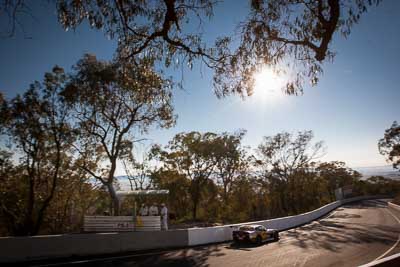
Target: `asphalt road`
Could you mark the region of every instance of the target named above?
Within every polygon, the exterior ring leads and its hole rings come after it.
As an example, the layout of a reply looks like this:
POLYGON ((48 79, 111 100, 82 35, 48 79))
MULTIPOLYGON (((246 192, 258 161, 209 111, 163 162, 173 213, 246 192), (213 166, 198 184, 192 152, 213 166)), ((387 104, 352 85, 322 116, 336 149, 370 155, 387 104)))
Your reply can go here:
POLYGON ((74 262, 74 266, 124 266, 128 267, 161 266, 227 266, 231 267, 244 266, 356 266, 400 252, 400 212, 387 206, 386 200, 375 200, 371 201, 365 201, 341 207, 322 219, 303 226, 280 233, 281 239, 277 242, 272 242, 259 246, 238 246, 228 243, 190 248, 165 252, 158 252, 123 256, 102 260, 74 262))

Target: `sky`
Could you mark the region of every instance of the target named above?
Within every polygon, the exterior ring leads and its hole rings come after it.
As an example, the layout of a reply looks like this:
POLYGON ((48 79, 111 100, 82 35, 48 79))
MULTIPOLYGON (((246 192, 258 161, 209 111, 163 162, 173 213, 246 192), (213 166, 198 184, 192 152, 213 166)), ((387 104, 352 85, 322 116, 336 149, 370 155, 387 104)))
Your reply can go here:
MULTIPOLYGON (((264 136, 271 136, 283 131, 294 133, 304 130, 313 130, 315 137, 315 141, 324 140, 328 152, 321 160, 329 161, 336 160, 344 161, 351 167, 362 167, 386 165, 385 158, 378 153, 377 142, 394 120, 400 121, 400 74, 400 52, 398 48, 400 41, 400 18, 398 14, 400 1, 385 1, 377 7, 371 8, 352 29, 350 36, 346 39, 338 35, 334 39, 331 46, 337 53, 333 63, 324 63, 324 73, 316 87, 306 85, 303 96, 287 96, 276 92, 263 94, 263 86, 271 86, 271 80, 259 81, 257 90, 253 96, 243 100, 237 96, 219 99, 213 93, 212 72, 204 67, 195 66, 191 72, 188 68, 168 71, 177 79, 183 79, 185 90, 174 90, 174 105, 178 118, 176 126, 170 129, 152 129, 146 137, 149 141, 137 148, 140 152, 153 143, 166 144, 176 133, 191 131, 233 132, 239 129, 246 129, 247 133, 243 141, 244 145, 255 149, 264 136)), ((33 80, 41 80, 45 72, 50 70, 56 64, 68 70, 86 53, 91 53, 104 60, 112 59, 116 46, 115 41, 107 39, 102 32, 89 29, 86 24, 73 31, 64 31, 57 21, 54 8, 49 7, 46 1, 35 1, 36 6, 31 7, 34 18, 28 17, 21 18, 25 33, 19 30, 14 38, 0 39, 0 91, 8 98, 24 92, 33 80)), ((204 26, 206 40, 212 40, 220 34, 232 32, 235 26, 246 14, 247 1, 227 1, 215 9, 216 16, 204 26)), ((123 170, 119 168, 116 175, 124 175, 123 170)))

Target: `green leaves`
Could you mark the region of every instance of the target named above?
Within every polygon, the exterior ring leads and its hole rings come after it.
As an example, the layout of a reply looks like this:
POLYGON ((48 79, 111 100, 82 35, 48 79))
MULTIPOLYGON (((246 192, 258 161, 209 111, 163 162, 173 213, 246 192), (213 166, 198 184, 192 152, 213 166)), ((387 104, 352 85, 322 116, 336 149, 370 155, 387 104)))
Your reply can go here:
POLYGON ((379 140, 378 144, 379 152, 387 157, 387 160, 393 163, 393 168, 394 168, 398 169, 400 164, 400 125, 396 122, 398 121, 394 121, 391 126, 390 128, 385 130, 385 133, 383 138, 379 140))

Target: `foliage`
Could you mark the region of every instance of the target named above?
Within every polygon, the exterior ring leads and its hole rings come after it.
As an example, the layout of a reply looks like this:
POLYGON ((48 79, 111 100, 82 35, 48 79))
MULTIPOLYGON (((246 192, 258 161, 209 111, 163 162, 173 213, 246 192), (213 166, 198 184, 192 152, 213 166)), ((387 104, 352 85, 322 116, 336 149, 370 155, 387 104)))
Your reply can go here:
POLYGON ((222 185, 223 191, 223 198, 224 202, 228 202, 228 197, 235 181, 237 179, 241 176, 245 175, 248 170, 249 166, 248 161, 246 161, 246 150, 241 147, 241 142, 246 132, 242 130, 235 134, 223 133, 217 136, 212 145, 214 150, 214 159, 216 163, 215 169, 215 173, 216 179, 217 184, 222 185))
POLYGON ((388 161, 392 162, 393 164, 393 168, 398 169, 399 169, 400 161, 400 125, 395 121, 394 121, 390 128, 385 131, 384 137, 380 140, 378 144, 379 150, 381 154, 387 156, 388 161))
POLYGON ((248 156, 249 152, 242 146, 241 141, 246 132, 240 131, 234 134, 224 133, 220 134, 192 132, 177 134, 163 150, 160 146, 153 146, 152 157, 158 159, 161 164, 158 169, 152 171, 152 181, 157 188, 171 189, 169 204, 179 218, 188 218, 188 211, 191 210, 192 220, 223 222, 237 222, 270 218, 295 214, 308 211, 335 200, 335 189, 345 186, 353 186, 358 194, 372 192, 372 188, 366 188, 372 183, 361 184, 359 180, 360 174, 350 169, 342 162, 315 162, 323 153, 324 147, 322 142, 311 143, 313 135, 311 131, 303 131, 295 135, 284 132, 273 136, 265 137, 258 149, 258 159, 253 156, 248 156), (196 214, 192 208, 196 206, 196 214))
POLYGON ((52 234, 56 234, 74 232, 80 232, 83 224, 84 215, 88 213, 100 203, 99 198, 107 199, 103 192, 94 184, 90 182, 90 176, 78 166, 79 163, 75 161, 71 164, 63 167, 63 171, 54 198, 51 202, 46 216, 44 222, 44 227, 46 232, 52 234))
POLYGON ((61 93, 63 100, 69 105, 69 109, 76 122, 76 128, 79 132, 80 137, 77 145, 79 154, 85 159, 81 167, 98 180, 107 188, 113 203, 113 211, 115 215, 119 215, 119 201, 116 195, 114 183, 114 175, 118 160, 133 147, 133 142, 137 142, 138 138, 134 134, 146 134, 150 126, 155 125, 168 128, 174 124, 175 120, 171 103, 171 85, 169 81, 163 79, 151 69, 151 65, 147 60, 142 60, 139 65, 120 64, 116 62, 104 62, 91 55, 86 55, 75 65, 75 73, 71 75, 70 81, 61 93))
POLYGON ((51 73, 46 73, 43 83, 35 82, 22 96, 18 95, 10 101, 3 100, 1 111, 1 119, 2 133, 9 139, 12 151, 18 152, 20 164, 16 167, 9 163, 10 175, 4 172, 3 181, 3 193, 1 207, 1 212, 3 216, 7 217, 12 233, 19 235, 33 235, 38 233, 43 222, 46 211, 55 195, 56 190, 60 180, 62 166, 69 161, 68 153, 73 140, 73 135, 67 120, 67 111, 65 105, 59 102, 58 94, 66 79, 63 69, 55 67, 51 73))
POLYGON ((65 29, 76 28, 86 20, 92 28, 103 30, 110 39, 118 39, 118 56, 120 60, 136 61, 140 58, 147 57, 161 62, 166 66, 187 64, 191 69, 195 60, 199 60, 214 71, 214 86, 218 96, 236 93, 241 95, 252 94, 255 72, 265 65, 280 73, 288 72, 290 78, 283 89, 289 94, 297 94, 302 92, 305 80, 310 80, 311 84, 315 85, 323 71, 322 64, 327 59, 332 60, 335 54, 330 47, 335 33, 341 33, 344 37, 348 36, 353 25, 359 21, 362 14, 367 11, 367 7, 378 4, 381 0, 329 0, 307 1, 279 0, 252 0, 247 18, 238 25, 239 37, 232 34, 218 37, 213 44, 206 45, 202 28, 203 21, 214 16, 213 10, 219 1, 207 0, 165 0, 161 3, 157 1, 88 1, 58 0, 57 7, 59 20, 65 29), (236 38, 240 39, 239 47, 234 48, 233 42, 236 38))
POLYGON ((184 175, 190 180, 189 193, 191 197, 192 205, 192 216, 193 220, 196 220, 198 206, 203 194, 203 190, 212 176, 216 165, 214 154, 214 148, 213 144, 217 136, 216 134, 207 132, 207 133, 202 134, 198 132, 191 132, 187 133, 182 133, 178 134, 171 140, 166 148, 168 150, 164 150, 159 146, 153 146, 152 153, 162 164, 162 169, 173 171, 181 175, 184 175))
POLYGON ((262 171, 268 175, 271 173, 275 175, 278 179, 287 180, 295 171, 307 168, 312 161, 321 157, 324 153, 324 146, 322 141, 312 144, 311 143, 313 136, 312 131, 304 131, 298 133, 297 136, 286 132, 283 132, 271 137, 264 137, 263 142, 258 147, 258 152, 259 158, 256 163, 260 167, 262 171))
POLYGON ((149 178, 151 174, 151 170, 150 159, 148 158, 148 154, 144 153, 142 161, 140 161, 134 156, 134 152, 132 148, 128 148, 127 150, 121 153, 121 157, 123 166, 130 184, 131 190, 143 190, 151 188, 153 186, 151 180, 149 178))
POLYGON ((344 186, 353 185, 355 181, 362 177, 358 172, 357 172, 347 167, 344 162, 336 161, 331 162, 325 162, 321 163, 316 167, 316 171, 327 183, 327 189, 329 193, 331 199, 334 199, 335 195, 334 190, 344 186))
POLYGON ((188 204, 191 202, 189 191, 191 181, 184 175, 180 174, 173 170, 157 169, 159 170, 154 170, 151 174, 151 179, 156 188, 161 189, 165 189, 169 190, 169 212, 173 214, 177 218, 184 218, 191 210, 188 204))
POLYGON ((316 85, 320 76, 323 72, 323 63, 328 60, 332 61, 335 54, 330 47, 335 33, 341 33, 345 38, 349 35, 353 25, 359 21, 362 14, 367 11, 367 7, 378 4, 381 0, 322 0, 314 1, 272 0, 268 1, 258 0, 252 0, 250 12, 246 20, 239 25, 238 29, 240 33, 240 44, 231 57, 223 59, 224 68, 216 70, 214 80, 219 92, 223 94, 235 92, 252 94, 254 85, 254 74, 266 65, 279 75, 285 75, 287 82, 282 89, 289 94, 302 94, 304 82, 309 81, 312 85, 316 85))

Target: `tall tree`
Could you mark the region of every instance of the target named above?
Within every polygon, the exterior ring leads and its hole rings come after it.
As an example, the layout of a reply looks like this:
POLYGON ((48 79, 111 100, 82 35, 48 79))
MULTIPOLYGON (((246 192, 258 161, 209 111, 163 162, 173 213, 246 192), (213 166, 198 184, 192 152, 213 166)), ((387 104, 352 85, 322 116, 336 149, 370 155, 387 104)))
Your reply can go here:
POLYGON ((213 145, 217 135, 214 133, 207 132, 202 134, 198 132, 178 133, 169 143, 164 151, 160 146, 154 146, 152 150, 153 157, 157 157, 160 161, 162 170, 174 171, 190 180, 189 192, 192 203, 192 216, 193 220, 197 220, 197 212, 202 196, 203 191, 212 177, 215 171, 216 161, 214 155, 214 149, 213 145))
POLYGON ((355 181, 357 181, 362 175, 356 171, 351 169, 347 167, 345 163, 340 161, 333 161, 331 162, 322 162, 316 166, 315 170, 319 176, 323 179, 327 181, 328 185, 328 189, 331 200, 335 200, 335 192, 334 194, 335 189, 348 185, 353 185, 355 181))
POLYGON ((379 152, 387 157, 387 160, 393 163, 393 168, 398 169, 399 169, 400 161, 400 125, 396 122, 398 121, 394 121, 390 128, 385 130, 385 133, 383 138, 379 140, 378 146, 379 148, 379 152))
POLYGON ((213 141, 214 155, 216 164, 215 169, 215 176, 217 184, 222 185, 222 196, 224 203, 228 203, 228 197, 232 189, 234 182, 247 171, 248 166, 248 162, 246 158, 246 154, 245 150, 241 146, 241 142, 246 132, 242 130, 234 134, 224 133, 217 136, 214 142, 213 141))
POLYGON ((312 143, 313 135, 312 131, 299 132, 295 135, 285 132, 280 133, 274 136, 264 137, 263 141, 258 147, 258 158, 256 161, 256 166, 258 170, 258 175, 269 193, 276 196, 270 200, 273 201, 272 205, 274 210, 278 211, 282 214, 293 212, 292 203, 296 202, 296 184, 299 177, 307 178, 309 176, 306 173, 310 167, 310 163, 323 155, 324 149, 323 141, 312 143))
POLYGON ((150 177, 155 188, 165 190, 165 189, 169 190, 168 201, 168 208, 170 213, 175 215, 176 219, 180 219, 184 218, 193 211, 188 203, 191 203, 190 188, 190 181, 185 174, 181 174, 174 170, 167 170, 162 168, 154 169, 150 174, 150 177))
POLYGON ((113 203, 114 216, 119 214, 119 202, 115 188, 115 174, 117 163, 121 158, 123 152, 135 142, 139 141, 139 136, 147 132, 150 126, 157 125, 161 127, 171 127, 175 121, 171 100, 172 96, 172 86, 169 80, 163 79, 152 70, 152 62, 143 59, 139 64, 120 64, 116 62, 107 62, 98 60, 95 56, 86 55, 75 65, 75 73, 71 75, 71 80, 62 93, 64 100, 68 103, 75 120, 79 136, 78 152, 87 160, 81 167, 103 184, 107 188, 113 203))
POLYGON ((290 133, 283 132, 273 136, 264 137, 263 142, 259 145, 257 150, 259 157, 258 162, 264 171, 271 172, 279 178, 285 180, 296 170, 308 167, 311 162, 321 157, 324 153, 325 148, 322 140, 313 144, 311 142, 313 138, 313 132, 311 131, 298 132, 296 136, 290 133))
POLYGON ((43 83, 35 82, 30 87, 22 96, 18 95, 10 101, 3 100, 1 111, 1 125, 2 133, 11 141, 12 149, 16 152, 16 156, 20 158, 20 165, 14 169, 17 173, 14 177, 11 172, 9 177, 5 176, 4 192, 16 201, 12 203, 2 195, 2 201, 7 201, 1 203, 1 212, 10 223, 12 233, 18 235, 36 235, 41 227, 47 210, 55 194, 61 174, 61 167, 68 159, 67 155, 73 140, 72 132, 67 121, 67 110, 64 104, 59 99, 58 94, 65 84, 66 76, 62 68, 55 67, 51 73, 46 73, 43 83), (14 185, 16 186, 15 191, 10 186, 14 185))

